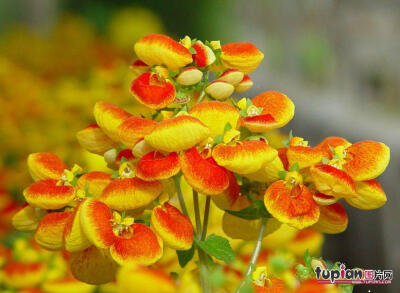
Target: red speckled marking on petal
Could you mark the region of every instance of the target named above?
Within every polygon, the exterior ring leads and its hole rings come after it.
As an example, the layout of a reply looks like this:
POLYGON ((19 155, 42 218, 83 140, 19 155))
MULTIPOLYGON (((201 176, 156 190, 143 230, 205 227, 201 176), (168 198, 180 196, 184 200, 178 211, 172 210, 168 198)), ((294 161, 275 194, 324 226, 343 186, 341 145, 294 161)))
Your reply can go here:
POLYGON ((212 158, 204 159, 198 152, 196 148, 191 148, 185 152, 182 156, 180 161, 183 174, 186 180, 196 191, 209 195, 214 195, 218 194, 222 192, 228 187, 229 183, 228 172, 225 168, 218 166, 212 158))
POLYGON ((137 164, 136 173, 138 177, 144 180, 149 181, 165 179, 169 178, 177 174, 180 169, 179 158, 178 154, 174 152, 169 154, 165 156, 158 152, 153 151, 147 154, 140 159, 137 164))
POLYGON ((191 248, 193 241, 193 230, 191 221, 183 214, 176 208, 168 203, 165 203, 163 207, 155 207, 152 212, 151 223, 153 228, 158 235, 164 240, 165 244, 174 249, 181 250, 186 250, 191 248))
POLYGON ((151 265, 161 258, 163 249, 160 242, 155 233, 147 226, 139 223, 135 223, 130 227, 133 231, 133 235, 127 238, 122 237, 118 237, 110 250, 111 255, 116 262, 122 265, 124 265, 132 263, 142 265, 151 265))

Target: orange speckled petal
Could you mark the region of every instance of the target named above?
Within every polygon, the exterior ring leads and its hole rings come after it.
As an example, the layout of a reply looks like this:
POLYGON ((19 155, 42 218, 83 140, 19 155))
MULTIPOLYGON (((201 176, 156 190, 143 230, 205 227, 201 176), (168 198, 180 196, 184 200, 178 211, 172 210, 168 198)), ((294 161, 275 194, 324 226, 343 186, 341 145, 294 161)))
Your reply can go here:
POLYGON ((56 155, 52 153, 46 153, 40 152, 42 153, 33 153, 28 156, 27 163, 29 171, 32 177, 35 181, 47 179, 60 179, 62 175, 64 170, 68 168, 60 158, 56 155))
POLYGON ((66 250, 70 252, 74 252, 81 251, 87 248, 92 245, 92 244, 86 236, 81 225, 80 216, 81 208, 81 204, 78 204, 74 210, 72 215, 68 219, 65 227, 63 236, 64 238, 64 245, 66 250))
POLYGON ((193 45, 192 47, 196 52, 193 56, 194 61, 198 67, 205 67, 209 66, 216 61, 216 57, 214 53, 211 48, 206 45, 205 45, 200 41, 196 41, 193 45))
POLYGON ((151 221, 151 226, 157 234, 164 242, 168 246, 176 250, 186 250, 191 248, 193 241, 193 231, 192 224, 189 218, 184 215, 176 208, 168 203, 164 203, 163 207, 159 206, 154 208, 152 212, 151 221))
POLYGON ((379 182, 375 179, 371 179, 366 181, 356 182, 356 186, 357 196, 352 198, 346 198, 346 200, 350 205, 359 209, 366 210, 376 209, 381 207, 385 204, 387 200, 386 195, 379 182))
POLYGON ((259 133, 259 132, 263 132, 274 129, 279 127, 277 122, 271 114, 262 114, 264 115, 260 115, 244 117, 241 120, 242 124, 251 131, 259 133))
POLYGON ((125 178, 121 179, 116 179, 105 188, 100 198, 106 205, 115 210, 124 211, 145 207, 159 196, 162 191, 162 183, 159 181, 145 181, 138 178, 125 178))
POLYGON ((92 153, 103 155, 107 151, 114 147, 116 145, 102 130, 96 123, 94 123, 89 125, 81 131, 77 132, 76 136, 79 143, 83 148, 92 153))
POLYGON ((324 156, 330 159, 332 158, 333 154, 330 148, 335 148, 338 146, 344 146, 344 148, 346 148, 350 146, 352 144, 345 139, 341 137, 336 137, 332 136, 334 137, 329 137, 325 138, 322 142, 318 144, 315 148, 321 149, 324 153, 324 156))
POLYGON ((103 131, 106 135, 110 137, 113 141, 117 142, 119 141, 118 128, 125 120, 131 117, 129 113, 122 109, 108 102, 97 102, 94 107, 94 116, 96 121, 98 125, 103 131))
POLYGON ((356 181, 362 181, 376 178, 383 173, 389 163, 390 159, 390 149, 384 144, 379 142, 371 141, 361 141, 350 146, 345 150, 347 151, 346 158, 348 157, 345 164, 344 163, 344 168, 349 175, 356 181))
POLYGON ((235 130, 240 116, 238 109, 228 104, 222 102, 216 101, 211 101, 209 102, 203 102, 196 105, 189 111, 190 115, 198 119, 207 126, 210 130, 210 136, 213 137, 224 133, 224 129, 228 122, 235 130))
POLYGON ((258 66, 264 58, 264 54, 255 46, 253 44, 244 42, 245 43, 231 43, 223 45, 221 49, 222 49, 221 59, 224 65, 228 68, 233 68, 237 69, 246 74, 253 72, 258 66))
POLYGON ((25 232, 29 232, 34 231, 37 227, 40 221, 40 217, 38 215, 35 210, 35 208, 30 205, 27 205, 21 209, 15 214, 14 215, 12 219, 12 224, 14 228, 20 231, 25 232))
POLYGON ((264 199, 265 205, 268 211, 279 221, 290 225, 298 229, 302 229, 312 225, 317 222, 320 214, 318 205, 314 202, 311 191, 305 186, 297 186, 292 189, 288 187, 284 181, 280 180, 271 184, 266 191, 264 199))
POLYGON ((325 153, 320 149, 316 148, 300 146, 292 146, 287 149, 286 155, 288 160, 289 167, 296 163, 298 163, 300 169, 303 169, 319 163, 321 162, 323 158, 325 153))
POLYGON ((146 136, 146 135, 151 133, 154 128, 158 122, 147 119, 139 117, 131 117, 123 122, 118 128, 118 134, 121 142, 125 145, 130 148, 134 147, 138 141, 146 136))
POLYGON ((139 102, 148 107, 154 109, 160 109, 166 107, 174 101, 176 94, 175 88, 172 82, 165 80, 159 80, 156 74, 149 72, 141 75, 136 79, 132 82, 130 90, 133 95, 139 102))
MULTIPOLYGON (((222 229, 226 235, 233 239, 240 239, 248 241, 256 240, 259 234, 260 229, 261 221, 260 219, 256 220, 248 220, 237 217, 232 215, 228 213, 224 213, 222 220, 222 229)), ((267 221, 267 227, 264 233, 264 237, 269 234, 277 230, 282 224, 274 218, 269 218, 267 221)))
POLYGON ((93 171, 85 174, 78 178, 77 185, 76 187, 79 189, 85 190, 87 184, 89 193, 96 197, 97 199, 101 195, 105 187, 109 185, 111 183, 112 179, 110 174, 105 172, 97 171, 93 171))
POLYGON ((57 185, 57 180, 51 179, 44 180, 38 181, 32 184, 23 191, 24 196, 26 201, 33 206, 36 207, 48 210, 53 209, 60 209, 66 206, 69 202, 73 200, 75 193, 74 187, 71 186, 57 185))
POLYGON ((222 192, 228 187, 229 183, 228 172, 225 168, 218 166, 212 158, 204 159, 199 153, 196 148, 192 148, 185 152, 182 156, 180 161, 181 165, 181 169, 184 176, 188 184, 192 186, 192 188, 201 193, 208 195, 214 195, 218 194, 222 192))
MULTIPOLYGON (((2 268, 2 282, 7 286, 14 289, 26 289, 26 288, 39 286, 45 275, 47 267, 45 263, 36 262, 30 263, 15 261, 8 261, 2 268)), ((18 292, 24 292, 26 291, 18 290, 18 292)), ((9 292, 4 290, 3 292, 9 292)))
POLYGON ((167 155, 164 155, 158 152, 152 152, 149 153, 144 156, 138 161, 136 171, 136 175, 140 178, 146 181, 151 181, 158 180, 167 179, 177 174, 180 170, 179 157, 176 152, 171 153, 167 155))
POLYGON ((188 49, 181 44, 177 42, 171 38, 167 36, 159 34, 151 34, 144 37, 137 42, 134 47, 136 55, 144 62, 150 66, 155 65, 166 65, 170 69, 174 70, 183 67, 188 64, 192 62, 192 56, 188 49))
POLYGON ((69 212, 55 212, 47 214, 40 222, 34 234, 34 238, 37 244, 46 249, 54 251, 57 250, 63 250, 64 248, 63 236, 65 227, 69 218, 73 215, 73 212, 67 211, 69 212))
POLYGON ((228 172, 229 184, 228 188, 221 193, 221 194, 213 196, 212 199, 215 205, 221 209, 224 210, 229 209, 227 210, 232 210, 235 204, 239 198, 240 196, 240 187, 235 176, 232 172, 228 172))
POLYGON ((231 171, 240 174, 249 174, 257 171, 268 162, 272 161, 278 154, 277 150, 274 149, 265 142, 260 140, 252 140, 248 141, 243 141, 235 145, 228 145, 220 144, 215 147, 212 152, 212 157, 214 158, 218 165, 222 166, 231 171))
POLYGON ((295 107, 293 103, 285 94, 275 91, 267 91, 261 94, 260 94, 252 99, 253 105, 263 109, 259 118, 260 119, 252 118, 258 116, 249 117, 245 117, 244 121, 244 125, 252 131, 255 132, 261 132, 278 128, 285 126, 293 117, 295 111, 295 107), (247 121, 252 119, 256 121, 247 121), (249 124, 251 122, 256 125, 249 124), (270 115, 269 119, 267 119, 269 114, 270 115), (261 126, 264 124, 264 127, 261 126))
POLYGON ((111 222, 112 217, 112 213, 110 209, 103 203, 96 199, 92 198, 87 198, 81 203, 80 212, 80 224, 83 230, 85 235, 90 242, 94 245, 99 248, 107 248, 111 246, 114 242, 116 238, 113 232, 111 222))
POLYGON ((111 255, 115 261, 121 265, 138 264, 147 266, 153 264, 161 258, 163 251, 162 242, 154 232, 147 226, 139 223, 135 223, 130 227, 133 231, 131 236, 123 237, 117 237, 116 241, 110 249, 111 255))
POLYGON ((138 292, 145 293, 173 293, 178 291, 174 282, 169 275, 162 271, 157 270, 152 268, 139 266, 136 265, 122 266, 117 275, 117 281, 118 287, 121 292, 128 293, 134 293, 138 292))
POLYGON ((117 273, 118 265, 111 257, 108 249, 100 249, 93 246, 79 252, 71 253, 69 260, 70 264, 70 268, 73 276, 77 279, 83 282, 96 285, 103 284, 114 281, 117 273))
POLYGON ((345 172, 332 166, 325 164, 317 164, 317 165, 310 167, 310 173, 317 190, 322 193, 333 196, 337 198, 347 198, 356 196, 355 184, 352 178, 345 172))
POLYGON ((164 120, 157 125, 151 134, 145 136, 145 140, 149 145, 158 150, 169 152, 179 151, 188 149, 207 138, 210 134, 210 129, 199 120, 193 117, 187 115, 183 115, 170 119, 164 120))
POLYGON ((346 230, 348 223, 348 218, 344 207, 338 202, 331 205, 320 206, 320 217, 317 223, 312 227, 323 233, 330 234, 334 234, 341 233, 346 230))

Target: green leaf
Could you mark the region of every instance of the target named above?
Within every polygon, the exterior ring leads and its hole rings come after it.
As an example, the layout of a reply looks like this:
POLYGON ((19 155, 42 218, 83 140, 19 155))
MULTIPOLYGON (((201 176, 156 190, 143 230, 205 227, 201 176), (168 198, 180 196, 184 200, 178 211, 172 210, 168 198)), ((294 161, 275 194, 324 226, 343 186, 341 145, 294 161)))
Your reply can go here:
POLYGON ((309 253, 309 250, 307 249, 304 254, 304 262, 307 267, 311 268, 311 261, 312 259, 309 253))
POLYGON ((214 140, 214 144, 221 144, 223 141, 223 135, 221 134, 216 136, 215 136, 213 140, 214 140))
POLYGON ((194 245, 192 245, 192 246, 190 249, 186 250, 178 250, 176 251, 178 258, 179 263, 182 268, 185 267, 188 262, 193 258, 195 250, 194 245))
POLYGON ((231 129, 232 129, 232 126, 228 121, 225 125, 224 129, 224 133, 225 133, 231 129))
POLYGON ((280 171, 279 170, 278 175, 281 180, 284 180, 287 173, 287 171, 280 171))
POLYGON ((301 264, 298 264, 296 267, 296 271, 298 276, 301 281, 304 281, 309 279, 315 276, 315 274, 313 270, 312 269, 305 266, 301 264))
POLYGON ((282 139, 282 143, 287 149, 289 146, 289 140, 287 139, 283 140, 282 139))
POLYGON ((114 179, 119 178, 119 172, 116 170, 111 173, 111 177, 114 179))
POLYGON ((248 220, 255 220, 260 218, 259 210, 258 207, 252 205, 252 206, 247 207, 239 211, 225 210, 225 212, 237 217, 248 220))
POLYGON ((322 160, 323 165, 324 164, 328 164, 330 160, 328 158, 324 157, 322 160))
POLYGON ((297 162, 293 164, 289 169, 289 171, 295 171, 299 172, 300 170, 299 165, 297 162))
POLYGON ((243 185, 243 177, 235 173, 234 174, 234 175, 237 181, 238 185, 243 185))
POLYGON ((232 249, 227 238, 213 234, 209 235, 204 241, 200 241, 195 239, 196 244, 205 252, 210 255, 218 259, 223 261, 228 264, 233 262, 235 257, 234 251, 232 249))
POLYGON ((192 54, 196 54, 197 52, 192 46, 190 49, 189 47, 189 52, 192 54))
POLYGON ((255 220, 261 218, 270 218, 271 216, 266 209, 263 201, 261 200, 254 200, 254 201, 251 206, 245 208, 239 211, 225 210, 228 213, 237 217, 248 220, 255 220))

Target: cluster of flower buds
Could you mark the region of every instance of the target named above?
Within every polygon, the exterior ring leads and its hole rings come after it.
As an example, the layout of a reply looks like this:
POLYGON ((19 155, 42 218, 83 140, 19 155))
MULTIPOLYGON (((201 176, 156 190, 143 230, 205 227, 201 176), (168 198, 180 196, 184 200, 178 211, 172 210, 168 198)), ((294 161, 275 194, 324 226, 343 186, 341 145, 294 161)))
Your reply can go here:
POLYGON ((143 37, 135 45, 135 52, 139 59, 130 65, 136 76, 129 89, 136 100, 151 110, 138 117, 108 102, 98 102, 94 108, 95 123, 78 132, 77 139, 87 151, 103 156, 112 172, 85 171, 77 165, 69 169, 57 155, 49 153, 35 153, 28 157, 28 168, 35 182, 23 191, 28 205, 16 214, 13 221, 16 228, 23 231, 35 231, 35 241, 48 250, 66 250, 71 253, 70 264, 73 275, 80 280, 92 284, 105 283, 114 280, 118 266, 137 264, 146 266, 154 264, 162 257, 164 245, 178 251, 191 249, 195 238, 191 220, 182 201, 186 195, 181 192, 182 181, 189 185, 193 191, 212 199, 215 205, 225 211, 221 226, 230 238, 254 240, 262 221, 267 220, 266 235, 276 230, 283 223, 302 229, 311 226, 324 233, 339 233, 346 229, 348 221, 344 208, 338 201, 343 198, 352 206, 362 209, 375 209, 383 205, 387 199, 376 178, 384 171, 389 161, 389 148, 382 143, 367 140, 353 144, 342 138, 329 137, 313 148, 303 138, 290 136, 284 147, 278 148, 269 143, 265 135, 269 131, 283 127, 293 119, 295 107, 291 99, 281 92, 267 91, 251 99, 231 97, 234 92, 244 92, 253 85, 248 74, 254 71, 263 59, 263 53, 250 43, 232 43, 221 46, 219 41, 204 42, 186 37, 179 42, 163 35, 154 34, 143 37), (176 194, 182 209, 177 208, 176 194))

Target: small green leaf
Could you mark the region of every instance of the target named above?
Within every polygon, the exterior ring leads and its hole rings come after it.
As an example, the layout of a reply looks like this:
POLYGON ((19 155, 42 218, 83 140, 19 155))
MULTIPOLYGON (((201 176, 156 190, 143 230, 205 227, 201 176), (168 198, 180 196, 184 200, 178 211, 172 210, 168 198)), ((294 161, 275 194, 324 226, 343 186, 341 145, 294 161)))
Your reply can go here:
POLYGON ((240 112, 240 116, 242 117, 246 117, 247 115, 247 114, 246 110, 243 110, 243 109, 238 112, 240 112))
POLYGON ((248 220, 255 220, 260 218, 258 207, 252 205, 252 206, 247 207, 239 211, 227 210, 224 211, 236 217, 237 217, 248 220))
POLYGON ((225 125, 224 129, 224 133, 225 133, 231 129, 232 129, 232 126, 228 121, 225 125))
POLYGON ((312 259, 309 253, 309 250, 307 249, 304 254, 304 262, 307 267, 311 268, 311 261, 312 259))
POLYGON ((182 268, 185 267, 188 262, 193 258, 195 250, 194 245, 192 245, 192 246, 190 249, 186 250, 178 250, 176 251, 178 258, 179 263, 182 268))
POLYGON ((322 160, 323 165, 324 164, 328 164, 330 160, 328 158, 324 157, 322 160))
POLYGON ((215 136, 213 140, 214 140, 214 144, 221 144, 223 141, 223 135, 221 134, 216 136, 215 136))
POLYGON ((234 251, 232 249, 227 238, 213 234, 209 235, 204 241, 200 241, 195 239, 196 244, 205 252, 210 255, 218 259, 223 261, 228 264, 233 262, 235 257, 234 251))
POLYGON ((287 171, 280 171, 279 170, 278 175, 281 180, 284 180, 287 173, 287 171))
POLYGON ((111 173, 111 177, 114 179, 119 178, 119 172, 116 170, 111 173))
POLYGON ((289 146, 289 140, 287 139, 283 140, 282 139, 282 143, 287 149, 289 146))
POLYGON ((192 46, 190 49, 189 47, 189 52, 192 54, 196 54, 197 52, 192 46))
POLYGON ((293 164, 289 169, 289 171, 295 171, 299 172, 300 170, 299 165, 297 162, 293 164))

